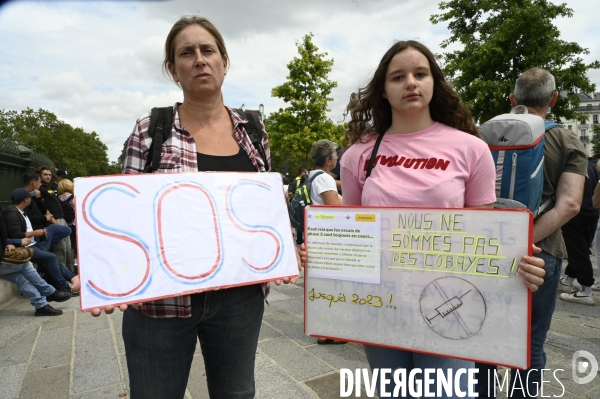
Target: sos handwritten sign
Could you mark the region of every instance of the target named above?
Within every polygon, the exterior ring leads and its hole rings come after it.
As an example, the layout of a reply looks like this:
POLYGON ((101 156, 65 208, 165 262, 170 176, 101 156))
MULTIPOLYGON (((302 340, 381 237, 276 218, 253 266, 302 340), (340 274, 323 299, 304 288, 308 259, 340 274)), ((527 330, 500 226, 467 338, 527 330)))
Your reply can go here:
POLYGON ((84 311, 100 306, 141 302, 207 290, 251 284, 298 275, 297 262, 280 175, 275 173, 186 173, 107 176, 78 179, 75 192, 77 203, 77 227, 81 284, 81 306, 84 311))
POLYGON ((308 261, 305 285, 305 332, 309 335, 405 349, 526 369, 529 359, 529 312, 530 294, 517 270, 521 256, 531 251, 532 216, 528 211, 513 210, 328 207, 315 206, 307 209, 307 241, 308 261), (324 231, 332 234, 309 234, 324 231))

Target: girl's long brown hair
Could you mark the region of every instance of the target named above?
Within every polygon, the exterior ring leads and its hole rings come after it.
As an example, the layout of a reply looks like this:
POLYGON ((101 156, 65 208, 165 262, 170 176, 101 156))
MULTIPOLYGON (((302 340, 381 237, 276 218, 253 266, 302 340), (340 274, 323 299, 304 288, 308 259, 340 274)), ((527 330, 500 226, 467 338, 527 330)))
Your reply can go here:
POLYGON ((409 48, 413 48, 419 51, 428 59, 434 82, 433 96, 429 105, 431 118, 436 121, 475 136, 480 137, 469 110, 460 99, 458 95, 445 80, 441 69, 436 62, 434 56, 429 49, 418 41, 398 41, 385 53, 372 79, 367 86, 359 90, 356 98, 348 104, 348 111, 352 114, 345 140, 350 144, 360 141, 373 130, 379 133, 385 133, 392 124, 392 115, 390 103, 383 96, 387 70, 392 59, 396 54, 409 48))

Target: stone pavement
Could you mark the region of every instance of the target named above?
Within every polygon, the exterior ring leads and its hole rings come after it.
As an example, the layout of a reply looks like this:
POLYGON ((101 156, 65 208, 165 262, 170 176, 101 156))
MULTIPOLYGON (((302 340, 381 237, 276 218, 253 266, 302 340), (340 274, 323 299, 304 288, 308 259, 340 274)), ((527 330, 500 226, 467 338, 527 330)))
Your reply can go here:
MULTIPOLYGON (((65 311, 61 317, 33 317, 34 310, 29 302, 21 297, 0 310, 0 399, 28 398, 111 398, 128 397, 128 377, 121 332, 122 314, 118 311, 112 315, 95 318, 78 310, 79 302, 76 298, 54 306, 65 311)), ((274 286, 269 298, 271 305, 266 307, 258 347, 256 363, 257 398, 267 399, 340 398, 339 368, 355 369, 368 367, 362 346, 351 343, 344 345, 316 345, 316 339, 303 334, 303 279, 295 285, 274 286)), ((556 373, 565 388, 564 398, 600 398, 600 374, 588 385, 576 385, 571 377, 571 359, 575 351, 582 349, 592 353, 600 360, 600 294, 594 307, 558 301, 546 347, 548 358, 547 368, 566 370, 556 373)), ((201 355, 198 348, 193 363, 186 398, 208 398, 201 355)), ((550 376, 551 384, 544 387, 544 395, 561 395, 560 385, 550 376)))

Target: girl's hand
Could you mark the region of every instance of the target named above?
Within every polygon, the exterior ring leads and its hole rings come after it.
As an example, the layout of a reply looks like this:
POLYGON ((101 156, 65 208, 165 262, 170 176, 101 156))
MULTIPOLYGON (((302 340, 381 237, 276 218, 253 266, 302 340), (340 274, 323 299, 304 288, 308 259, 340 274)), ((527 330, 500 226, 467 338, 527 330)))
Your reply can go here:
MULTIPOLYGON (((519 274, 525 278, 525 282, 528 288, 531 292, 535 292, 544 282, 543 276, 546 274, 544 268, 545 263, 543 259, 531 256, 524 255, 519 265, 519 274)), ((533 253, 540 253, 541 249, 532 244, 533 253)))

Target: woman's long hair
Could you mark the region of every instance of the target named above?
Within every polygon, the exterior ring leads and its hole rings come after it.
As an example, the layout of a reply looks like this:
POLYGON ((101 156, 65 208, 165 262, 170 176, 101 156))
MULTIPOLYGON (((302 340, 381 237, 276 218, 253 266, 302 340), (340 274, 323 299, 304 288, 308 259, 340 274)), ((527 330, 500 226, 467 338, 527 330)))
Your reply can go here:
POLYGON ((373 130, 379 133, 385 133, 392 124, 392 113, 390 103, 383 97, 386 77, 388 68, 391 61, 396 54, 409 48, 413 48, 419 51, 428 59, 434 82, 433 94, 429 106, 431 118, 436 121, 478 137, 479 133, 473 121, 470 111, 461 101, 458 95, 445 80, 441 69, 436 62, 434 56, 429 49, 418 41, 398 41, 385 53, 372 79, 367 86, 359 90, 356 99, 348 104, 348 110, 352 117, 345 137, 350 144, 360 141, 373 130))

